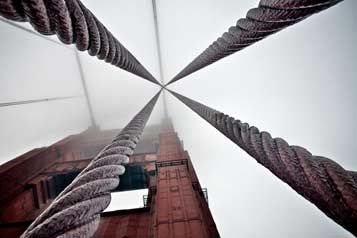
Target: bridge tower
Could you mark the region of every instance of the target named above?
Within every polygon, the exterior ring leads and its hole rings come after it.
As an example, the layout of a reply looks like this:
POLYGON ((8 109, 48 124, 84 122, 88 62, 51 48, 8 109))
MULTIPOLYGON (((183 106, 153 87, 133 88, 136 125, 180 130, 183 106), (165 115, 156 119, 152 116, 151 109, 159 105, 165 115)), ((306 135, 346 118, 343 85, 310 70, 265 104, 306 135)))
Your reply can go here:
MULTIPOLYGON (((120 179, 120 185, 112 192, 117 192, 148 188, 148 193, 143 200, 143 206, 135 209, 119 210, 101 213, 101 221, 95 237, 112 238, 110 237, 131 238, 218 238, 219 234, 209 209, 208 202, 207 190, 202 188, 194 169, 188 152, 184 150, 183 145, 169 120, 165 120, 159 125, 153 125, 146 128, 142 138, 131 157, 125 173, 120 179)), ((27 227, 76 176, 106 144, 110 142, 119 130, 100 130, 95 126, 79 134, 69 136, 50 146, 32 150, 0 166, 0 238, 18 238, 27 227)))

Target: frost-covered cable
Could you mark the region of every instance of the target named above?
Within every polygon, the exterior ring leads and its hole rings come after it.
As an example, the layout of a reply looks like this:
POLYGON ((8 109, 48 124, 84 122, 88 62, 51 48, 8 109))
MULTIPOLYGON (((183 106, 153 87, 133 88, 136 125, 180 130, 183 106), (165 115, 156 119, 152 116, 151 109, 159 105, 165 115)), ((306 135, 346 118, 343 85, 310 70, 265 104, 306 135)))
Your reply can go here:
POLYGON ((154 83, 159 84, 158 82, 140 63, 86 7, 78 0, 0 0, 0 16, 13 21, 28 22, 33 26, 36 31, 44 35, 52 35, 56 34, 60 41, 66 44, 75 44, 78 50, 83 51, 87 51, 92 56, 97 56, 97 58, 105 61, 154 83))
POLYGON ((281 30, 286 27, 294 24, 316 13, 326 9, 342 1, 343 0, 260 0, 259 6, 248 11, 246 18, 242 18, 238 20, 236 26, 233 26, 200 54, 170 81, 167 85, 179 80, 180 79, 229 55, 241 50, 246 47, 260 40, 281 30))
POLYGON ((293 189, 316 206, 329 217, 356 236, 357 234, 357 187, 356 172, 348 171, 343 168, 338 164, 330 159, 320 156, 313 155, 303 147, 290 145, 284 140, 280 138, 272 138, 268 132, 260 132, 257 128, 220 112, 174 92, 169 91, 176 97, 199 115, 255 159, 293 189))
POLYGON ((55 237, 59 238, 84 237, 92 237, 98 226, 100 218, 100 213, 109 205, 111 198, 110 192, 119 185, 119 175, 123 174, 125 170, 122 164, 128 163, 129 157, 133 152, 140 138, 147 121, 159 96, 160 91, 146 105, 129 123, 115 138, 112 142, 103 149, 79 175, 75 178, 73 182, 62 191, 53 202, 28 228, 22 235, 21 238, 42 238, 55 237))

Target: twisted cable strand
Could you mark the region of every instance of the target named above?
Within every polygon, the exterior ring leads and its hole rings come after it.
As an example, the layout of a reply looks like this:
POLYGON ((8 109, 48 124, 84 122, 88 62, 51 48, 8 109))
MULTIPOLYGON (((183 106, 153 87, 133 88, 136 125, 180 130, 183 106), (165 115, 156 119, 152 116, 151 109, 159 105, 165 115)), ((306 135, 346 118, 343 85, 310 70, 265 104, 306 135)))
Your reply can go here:
POLYGON ((88 51, 89 55, 95 56, 99 59, 112 64, 127 71, 139 76, 153 83, 160 85, 159 83, 140 63, 112 34, 79 0, 0 0, 0 16, 14 21, 29 22, 34 28, 38 32, 44 35, 52 35, 56 34, 59 40, 65 44, 75 44, 78 50, 83 51, 88 51))
POLYGON ((173 78, 167 85, 177 81, 188 75, 213 63, 227 56, 243 49, 266 37, 275 33, 312 15, 328 8, 342 1, 342 0, 264 0, 260 0, 259 7, 248 10, 246 17, 238 20, 236 26, 233 26, 206 49, 173 78))
POLYGON ((22 235, 21 238, 37 238, 58 237, 62 238, 77 237, 92 237, 98 226, 100 217, 99 215, 109 204, 111 199, 110 192, 119 185, 119 175, 123 174, 125 170, 123 164, 129 163, 129 157, 133 152, 140 138, 155 104, 159 96, 159 91, 146 105, 113 140, 110 144, 105 147, 77 177, 60 193, 49 207, 41 214, 37 218, 22 235))
POLYGON ((208 107, 193 100, 176 93, 169 90, 172 94, 218 130, 250 155, 284 182, 305 198, 315 205, 328 216, 353 234, 357 236, 357 189, 356 172, 351 171, 347 171, 335 162, 327 158, 313 155, 303 147, 290 145, 281 138, 272 138, 268 132, 261 132, 255 127, 208 107))

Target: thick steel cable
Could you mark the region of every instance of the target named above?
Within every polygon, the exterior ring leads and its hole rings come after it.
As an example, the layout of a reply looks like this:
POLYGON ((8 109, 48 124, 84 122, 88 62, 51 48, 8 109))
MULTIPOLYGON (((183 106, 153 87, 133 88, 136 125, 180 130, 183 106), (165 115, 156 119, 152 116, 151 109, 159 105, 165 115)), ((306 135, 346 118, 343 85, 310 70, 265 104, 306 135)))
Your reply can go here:
POLYGON ((154 83, 160 85, 159 83, 140 63, 112 34, 79 0, 0 0, 0 16, 13 21, 28 22, 32 25, 37 32, 44 35, 52 35, 56 34, 60 41, 66 44, 75 44, 78 50, 83 51, 87 51, 92 56, 97 56, 97 58, 105 61, 154 83))
POLYGON ((342 1, 343 0, 260 0, 258 8, 254 8, 249 10, 245 18, 238 19, 236 26, 233 26, 206 49, 173 78, 167 85, 177 81, 188 75, 209 65, 225 57, 243 49, 268 36, 271 35, 312 15, 328 8, 342 1))
POLYGON ((111 199, 110 192, 119 185, 119 175, 123 174, 125 170, 122 164, 128 163, 129 157, 133 152, 139 140, 155 104, 159 96, 159 91, 146 105, 129 123, 115 138, 112 142, 103 149, 80 174, 76 177, 74 181, 61 192, 53 202, 28 228, 22 235, 21 238, 42 238, 55 237, 59 238, 86 237, 92 237, 98 226, 100 218, 100 214, 109 204, 111 199))
POLYGON ((290 145, 281 138, 272 138, 268 132, 260 132, 257 128, 220 112, 174 92, 170 91, 173 95, 195 112, 250 155, 284 182, 305 198, 314 204, 323 212, 332 219, 356 236, 357 234, 357 187, 356 172, 347 171, 335 162, 327 158, 313 155, 303 147, 290 145))

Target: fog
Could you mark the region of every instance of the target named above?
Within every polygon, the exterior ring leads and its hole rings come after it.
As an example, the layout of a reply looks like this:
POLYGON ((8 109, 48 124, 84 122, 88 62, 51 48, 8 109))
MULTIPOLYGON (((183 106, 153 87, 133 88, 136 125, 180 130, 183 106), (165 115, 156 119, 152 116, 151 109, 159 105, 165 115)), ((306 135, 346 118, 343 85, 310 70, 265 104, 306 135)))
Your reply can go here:
MULTIPOLYGON (((356 119, 357 85, 357 35, 355 30, 357 1, 347 0, 336 6, 299 23, 191 75, 168 87, 173 90, 271 133, 275 137, 282 137, 291 144, 303 146, 315 154, 331 158, 350 170, 357 170, 355 135, 357 131, 356 119)), ((191 157, 202 186, 208 188, 209 205, 221 236, 226 238, 245 237, 353 237, 351 235, 251 158, 178 100, 166 92, 168 113, 178 133, 191 157)), ((6 102, 68 96, 80 96, 78 98, 5 107, 0 107, 0 164, 5 162, 33 148, 49 145, 71 134, 79 133, 90 126, 90 118, 73 47, 62 46, 0 21, 0 102, 6 102)), ((167 82, 250 9, 257 6, 258 1, 176 0, 167 1, 157 0, 157 8, 159 35, 161 44, 163 80, 167 82)), ((80 53, 80 59, 96 123, 103 129, 123 127, 160 88, 156 85, 90 56, 86 53, 80 53)), ((159 80, 158 52, 155 37, 153 12, 151 2, 142 0, 120 1, 110 0, 106 1, 84 0, 86 5, 136 58, 159 80)), ((163 103, 161 98, 151 116, 149 124, 159 123, 163 116, 163 103)), ((116 193, 110 208, 115 209, 127 202, 132 205, 132 197, 120 200, 121 193, 116 193)), ((142 192, 136 195, 141 202, 142 192)), ((26 23, 20 25, 32 29, 26 23)))

